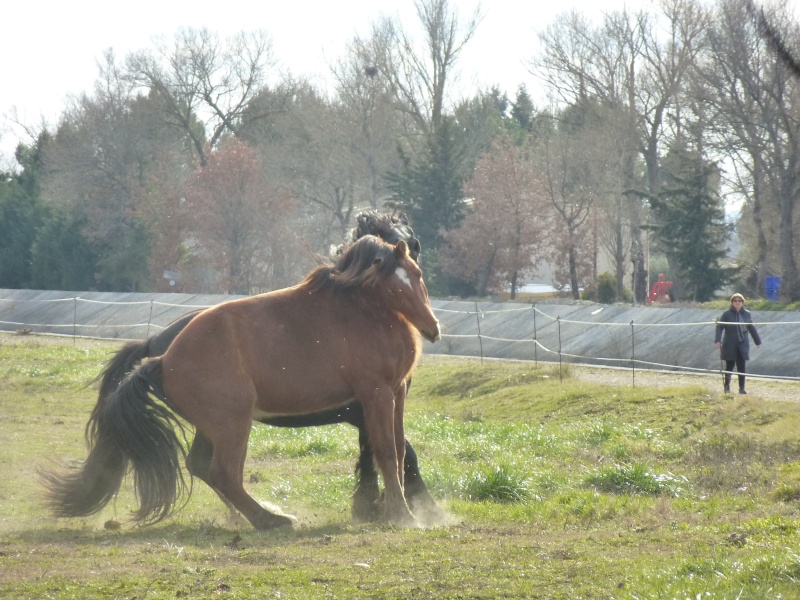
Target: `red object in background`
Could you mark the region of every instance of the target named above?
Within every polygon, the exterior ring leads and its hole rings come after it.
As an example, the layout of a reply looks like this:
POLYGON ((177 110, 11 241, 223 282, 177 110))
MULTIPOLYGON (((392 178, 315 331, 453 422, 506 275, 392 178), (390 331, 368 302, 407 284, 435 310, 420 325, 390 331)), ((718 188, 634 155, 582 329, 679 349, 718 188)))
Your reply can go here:
POLYGON ((662 303, 667 303, 672 301, 669 295, 669 290, 673 283, 665 281, 665 274, 658 274, 658 281, 653 284, 651 292, 648 298, 648 303, 653 303, 657 302, 662 303))

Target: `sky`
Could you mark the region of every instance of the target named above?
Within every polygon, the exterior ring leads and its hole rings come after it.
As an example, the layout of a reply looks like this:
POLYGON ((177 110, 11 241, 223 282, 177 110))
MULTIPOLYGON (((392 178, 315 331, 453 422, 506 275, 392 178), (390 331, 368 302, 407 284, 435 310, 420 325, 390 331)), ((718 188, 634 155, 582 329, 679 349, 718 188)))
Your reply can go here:
MULTIPOLYGON (((69 97, 92 91, 97 74, 97 64, 106 50, 112 48, 119 60, 134 51, 153 47, 154 36, 172 38, 179 27, 206 28, 224 37, 243 31, 264 29, 272 39, 274 55, 280 67, 298 77, 306 77, 323 86, 328 80, 329 66, 343 54, 345 46, 355 35, 367 36, 371 25, 382 16, 398 17, 406 30, 413 31, 417 24, 413 0, 263 0, 257 3, 250 0, 141 0, 125 3, 91 0, 11 0, 3 5, 0 27, 0 63, 3 77, 0 86, 0 168, 7 165, 19 140, 28 141, 26 129, 37 131, 43 122, 54 126, 69 97)), ((598 20, 604 12, 626 8, 636 10, 651 3, 646 0, 485 0, 480 4, 484 17, 460 59, 460 85, 475 91, 497 85, 512 98, 521 82, 535 98, 537 83, 525 65, 536 54, 537 33, 553 22, 558 14, 574 9, 598 20)), ((478 0, 451 0, 450 5, 465 22, 479 5, 478 0)))

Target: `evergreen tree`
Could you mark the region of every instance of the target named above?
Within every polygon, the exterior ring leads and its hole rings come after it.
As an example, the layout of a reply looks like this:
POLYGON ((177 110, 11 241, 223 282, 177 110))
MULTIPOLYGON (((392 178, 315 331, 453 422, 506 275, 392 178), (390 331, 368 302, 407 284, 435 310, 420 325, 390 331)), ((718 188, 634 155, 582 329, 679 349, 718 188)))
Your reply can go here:
POLYGON ((451 117, 444 117, 439 129, 427 137, 425 148, 413 158, 401 149, 402 166, 400 173, 389 173, 390 188, 393 194, 393 202, 407 211, 412 220, 415 231, 428 248, 438 248, 442 242, 442 232, 456 227, 463 217, 464 207, 462 187, 470 168, 464 159, 466 150, 457 125, 451 117))
POLYGON ((512 118, 525 130, 530 130, 532 125, 535 111, 533 101, 528 93, 525 85, 521 84, 518 88, 514 102, 512 103, 511 114, 512 118))
POLYGON ((443 232, 456 228, 463 218, 465 207, 462 188, 469 172, 467 149, 463 139, 463 132, 452 117, 446 116, 437 130, 428 135, 424 148, 412 157, 400 148, 402 164, 400 172, 388 174, 387 178, 392 195, 391 204, 406 211, 410 217, 416 234, 426 247, 425 257, 426 282, 432 294, 466 293, 464 289, 454 289, 460 285, 443 274, 436 251, 443 245, 443 232))
POLYGON ((506 117, 509 109, 509 101, 507 95, 494 85, 488 94, 491 103, 498 114, 503 117, 506 117))
POLYGON ((40 200, 39 189, 39 178, 42 162, 43 149, 51 137, 45 130, 40 136, 35 145, 31 147, 20 144, 16 152, 16 159, 23 169, 18 173, 5 173, 0 175, 0 287, 17 289, 31 287, 31 249, 36 235, 36 231, 43 221, 45 210, 40 200))
POLYGON ((702 302, 713 298, 716 291, 730 282, 736 276, 736 269, 723 266, 726 256, 726 244, 729 228, 724 221, 724 208, 716 190, 719 174, 716 166, 681 146, 672 149, 664 159, 662 169, 663 183, 662 190, 656 199, 651 199, 651 206, 660 225, 654 227, 658 244, 678 267, 678 276, 681 280, 683 291, 682 298, 702 302))
POLYGON ((96 288, 95 275, 97 255, 81 233, 82 224, 74 222, 66 213, 57 209, 52 209, 43 226, 39 228, 31 252, 31 278, 33 288, 40 289, 75 290, 75 291, 90 290, 96 288))
POLYGON ((4 173, 0 182, 0 287, 11 288, 22 288, 29 287, 30 275, 30 248, 35 228, 35 224, 32 219, 30 202, 21 191, 17 176, 12 173, 4 173))

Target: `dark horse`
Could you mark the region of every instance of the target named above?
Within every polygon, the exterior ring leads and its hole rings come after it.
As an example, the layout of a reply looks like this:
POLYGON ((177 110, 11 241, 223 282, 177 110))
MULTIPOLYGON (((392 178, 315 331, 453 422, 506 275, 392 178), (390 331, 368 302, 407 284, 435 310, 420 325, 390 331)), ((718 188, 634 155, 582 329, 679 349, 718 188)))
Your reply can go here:
POLYGON ((84 516, 99 511, 116 495, 130 463, 139 507, 133 519, 144 524, 160 521, 170 514, 186 488, 181 469, 181 456, 186 454, 175 430, 179 426, 178 416, 192 425, 211 451, 197 454, 193 447, 185 457, 190 474, 202 479, 260 530, 292 524, 289 518, 266 511, 243 487, 243 472, 251 423, 283 416, 309 414, 349 405, 354 399, 362 407, 367 434, 384 482, 384 509, 387 520, 402 526, 420 525, 403 496, 405 440, 403 418, 406 382, 421 353, 420 333, 431 342, 439 339, 439 324, 431 309, 422 274, 403 240, 394 247, 373 236, 364 236, 339 257, 335 265, 317 267, 299 286, 220 304, 198 314, 175 339, 163 356, 143 362, 94 410, 87 425, 90 453, 80 468, 62 474, 42 472, 50 501, 59 516, 84 516))
MULTIPOLYGON (((379 497, 378 474, 375 467, 373 453, 367 436, 363 410, 358 402, 309 414, 277 416, 261 420, 267 424, 283 427, 301 427, 348 423, 358 428, 360 452, 356 467, 356 485, 352 508, 353 517, 359 521, 373 520, 379 516, 379 497)), ((163 355, 174 339, 201 310, 195 310, 179 318, 162 331, 144 341, 128 342, 113 356, 99 375, 99 402, 110 394, 136 365, 146 358, 163 355)), ((380 213, 373 211, 363 211, 356 216, 356 224, 350 236, 353 243, 365 235, 376 235, 392 245, 402 240, 407 243, 410 256, 418 262, 421 247, 404 213, 380 213)), ((417 456, 411 444, 406 440, 405 463, 405 493, 409 504, 432 523, 444 521, 445 515, 429 492, 420 473, 417 456)), ((208 440, 201 435, 196 435, 190 453, 190 459, 206 460, 212 450, 208 440)), ((338 250, 344 252, 345 246, 338 250)))

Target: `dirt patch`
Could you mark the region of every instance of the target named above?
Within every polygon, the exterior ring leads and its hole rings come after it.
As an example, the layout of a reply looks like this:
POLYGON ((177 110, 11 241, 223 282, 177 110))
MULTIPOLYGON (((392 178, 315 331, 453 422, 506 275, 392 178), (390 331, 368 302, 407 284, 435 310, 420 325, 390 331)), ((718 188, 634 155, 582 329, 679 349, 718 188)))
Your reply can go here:
MULTIPOLYGON (((574 377, 584 381, 608 385, 662 388, 680 386, 701 386, 716 394, 723 394, 722 374, 690 374, 660 371, 638 370, 634 373, 630 370, 576 366, 570 365, 574 377)), ((788 401, 800 401, 800 383, 752 377, 748 377, 747 384, 748 394, 761 399, 788 401)), ((733 391, 738 391, 736 378, 734 374, 733 391)))

